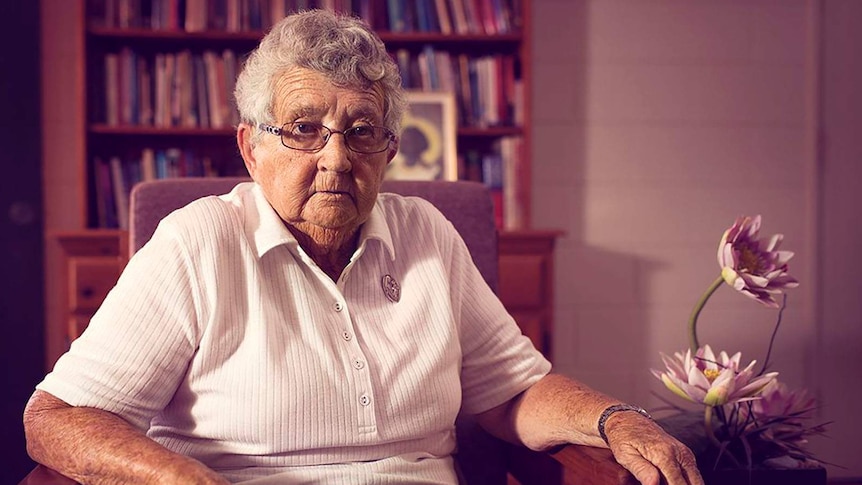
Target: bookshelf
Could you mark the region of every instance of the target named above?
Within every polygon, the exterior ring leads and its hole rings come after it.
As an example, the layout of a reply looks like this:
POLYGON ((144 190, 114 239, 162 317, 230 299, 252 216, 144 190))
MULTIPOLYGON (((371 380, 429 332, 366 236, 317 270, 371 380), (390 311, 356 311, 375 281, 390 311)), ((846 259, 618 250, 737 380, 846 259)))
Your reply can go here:
MULTIPOLYGON (((457 93, 459 178, 482 181, 481 163, 505 163, 503 187, 497 187, 506 217, 500 217, 501 237, 514 241, 545 240, 542 264, 548 266, 554 233, 530 231, 530 155, 531 29, 529 0, 121 0, 41 0, 43 28, 43 141, 46 203, 47 357, 49 366, 65 348, 74 332, 51 329, 80 329, 92 308, 91 288, 110 288, 115 273, 104 268, 112 264, 122 266, 125 256, 121 197, 137 179, 158 176, 229 176, 246 174, 235 145, 230 92, 232 80, 244 54, 254 47, 282 8, 287 13, 296 3, 357 13, 373 26, 410 79, 408 89, 449 89, 457 93), (88 306, 83 310, 74 306, 89 274, 101 280, 88 286, 88 306), (482 74, 493 81, 492 95, 467 81, 482 74), (422 76, 421 64, 432 55, 438 79, 422 76), (162 78, 170 71, 180 73, 173 82, 162 78), (88 272, 88 264, 95 264, 100 270, 88 272), (482 109, 472 111, 480 100, 482 109), (498 159, 504 151, 508 161, 498 159)), ((550 323, 550 299, 541 298, 535 331, 537 337, 550 323)), ((549 270, 541 269, 543 281, 549 270)))
POLYGON ((234 145, 233 128, 238 120, 232 101, 232 86, 244 54, 251 50, 270 26, 285 14, 303 7, 327 8, 360 16, 376 29, 400 67, 407 89, 449 91, 455 95, 459 127, 457 133, 459 179, 482 181, 494 188, 501 229, 529 228, 530 201, 529 164, 530 142, 527 93, 530 89, 529 62, 529 2, 514 0, 78 0, 83 2, 81 17, 84 42, 82 61, 85 84, 85 108, 84 213, 87 228, 126 228, 125 201, 129 188, 141 179, 170 176, 232 176, 245 171, 234 145))

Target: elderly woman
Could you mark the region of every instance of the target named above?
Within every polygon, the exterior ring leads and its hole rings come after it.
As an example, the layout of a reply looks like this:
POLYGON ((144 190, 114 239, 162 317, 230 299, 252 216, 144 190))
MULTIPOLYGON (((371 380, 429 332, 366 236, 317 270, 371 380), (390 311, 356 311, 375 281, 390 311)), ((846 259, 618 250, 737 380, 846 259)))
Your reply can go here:
POLYGON ((453 462, 455 418, 459 410, 476 414, 481 425, 497 436, 538 449, 567 442, 606 446, 644 483, 657 483, 661 474, 672 484, 702 484, 690 452, 640 413, 562 376, 548 374, 551 365, 531 346, 482 279, 454 228, 427 201, 379 193, 385 168, 397 151, 399 126, 405 104, 398 72, 380 40, 360 21, 318 10, 289 16, 273 28, 247 62, 237 82, 236 97, 242 119, 236 140, 253 182, 242 184, 226 195, 201 199, 165 218, 150 242, 135 255, 86 331, 39 386, 24 411, 29 450, 34 459, 80 481, 96 483, 457 483, 453 462))

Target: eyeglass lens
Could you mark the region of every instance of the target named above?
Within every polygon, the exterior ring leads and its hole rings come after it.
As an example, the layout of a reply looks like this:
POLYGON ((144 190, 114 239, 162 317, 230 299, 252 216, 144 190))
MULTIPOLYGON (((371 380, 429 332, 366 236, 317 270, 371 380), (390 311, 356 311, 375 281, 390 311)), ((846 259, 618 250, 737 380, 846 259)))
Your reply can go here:
POLYGON ((389 146, 390 136, 386 128, 367 125, 355 126, 342 132, 333 130, 320 124, 310 123, 288 123, 281 128, 281 135, 284 145, 290 148, 302 150, 317 150, 323 148, 335 132, 344 135, 347 147, 355 152, 364 153, 375 153, 383 151, 389 146))

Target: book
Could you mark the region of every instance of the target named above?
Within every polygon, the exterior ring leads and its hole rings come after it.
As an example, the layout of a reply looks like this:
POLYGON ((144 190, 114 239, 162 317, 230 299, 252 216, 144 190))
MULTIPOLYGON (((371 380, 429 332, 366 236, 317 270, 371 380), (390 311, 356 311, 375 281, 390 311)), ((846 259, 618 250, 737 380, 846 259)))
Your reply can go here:
POLYGON ((459 34, 466 34, 470 33, 470 26, 466 17, 464 0, 448 0, 453 24, 455 32, 459 34))
POLYGON ((119 124, 119 69, 118 64, 119 62, 117 54, 106 54, 104 58, 105 72, 105 123, 110 126, 115 126, 119 124))
POLYGON ((155 155, 153 148, 144 148, 142 151, 140 163, 141 171, 141 180, 146 181, 155 180, 157 177, 155 155))
POLYGON ((211 126, 211 122, 209 112, 209 96, 206 75, 206 67, 203 58, 199 55, 195 55, 193 61, 194 66, 193 73, 195 88, 195 109, 199 127, 207 127, 211 126))
POLYGON ((123 165, 121 159, 115 156, 110 158, 110 171, 113 197, 114 197, 117 226, 121 229, 127 230, 129 220, 128 189, 126 185, 125 176, 123 172, 123 165))
POLYGON ((439 25, 439 32, 445 35, 450 35, 453 31, 452 22, 449 11, 447 0, 434 0, 435 4, 436 14, 439 25))
POLYGON ((387 0, 387 9, 389 20, 389 30, 393 32, 403 32, 407 30, 405 23, 404 12, 402 0, 387 0))
POLYGON ((148 61, 144 57, 139 57, 137 70, 139 90, 139 117, 137 122, 142 125, 153 125, 153 119, 152 78, 152 70, 148 61))
POLYGON ((114 228, 118 226, 116 215, 117 213, 114 198, 111 169, 108 163, 98 157, 93 160, 93 164, 95 171, 95 183, 97 210, 97 216, 99 227, 114 228))
POLYGON ((214 128, 219 128, 225 126, 225 118, 221 108, 219 78, 219 58, 213 51, 206 51, 203 55, 204 62, 206 69, 207 88, 208 100, 208 107, 210 119, 210 126, 214 128))

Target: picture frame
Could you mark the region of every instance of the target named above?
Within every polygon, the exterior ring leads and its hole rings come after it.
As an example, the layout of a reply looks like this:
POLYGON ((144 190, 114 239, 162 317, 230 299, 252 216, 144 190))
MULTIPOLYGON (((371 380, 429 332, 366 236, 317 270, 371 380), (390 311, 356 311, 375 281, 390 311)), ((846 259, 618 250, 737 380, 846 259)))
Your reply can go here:
POLYGON ((454 94, 450 92, 407 91, 408 109, 404 116, 400 135, 399 151, 387 167, 385 178, 391 180, 458 180, 457 143, 457 120, 454 94))

